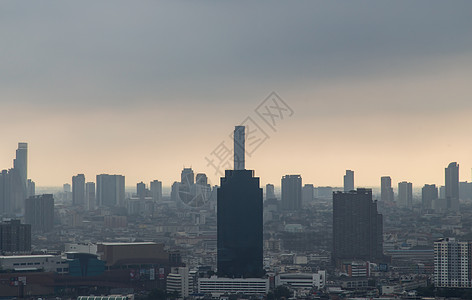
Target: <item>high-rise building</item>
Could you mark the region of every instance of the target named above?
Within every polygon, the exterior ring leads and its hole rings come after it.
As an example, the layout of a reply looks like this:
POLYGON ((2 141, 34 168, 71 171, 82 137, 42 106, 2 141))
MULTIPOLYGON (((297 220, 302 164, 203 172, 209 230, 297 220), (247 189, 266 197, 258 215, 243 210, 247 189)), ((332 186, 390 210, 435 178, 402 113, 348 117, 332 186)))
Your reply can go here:
POLYGON ((305 184, 302 189, 302 203, 311 203, 314 199, 314 185, 312 184, 305 184))
POLYGON ((377 202, 372 200, 372 189, 359 189, 347 192, 337 192, 333 193, 333 260, 337 262, 341 260, 357 260, 381 261, 384 259, 383 252, 383 224, 382 215, 377 212, 377 202))
MULTIPOLYGON (((252 170, 239 169, 237 170, 225 170, 225 176, 221 180, 220 186, 217 191, 217 266, 219 275, 229 277, 259 277, 263 275, 263 193, 259 183, 259 178, 255 177, 252 170)), ((241 130, 238 125, 235 130, 241 130)), ((240 153, 244 154, 244 147, 240 153)), ((243 157, 239 159, 244 161, 243 157)))
POLYGON ((76 206, 86 207, 85 206, 85 178, 84 174, 79 174, 77 175, 72 177, 72 204, 76 206))
POLYGON ((381 176, 381 201, 384 202, 393 202, 394 200, 394 194, 393 189, 391 183, 391 177, 387 176, 383 176, 382 178, 381 176))
POLYGON ((123 206, 125 198, 125 177, 122 175, 115 175, 101 174, 96 176, 96 190, 97 204, 100 206, 109 206, 107 207, 123 206))
POLYGON ((281 200, 281 204, 282 210, 292 210, 290 211, 300 210, 302 207, 302 179, 300 175, 286 175, 282 177, 281 184, 281 190, 282 195, 281 200))
POLYGON ((245 126, 236 126, 234 132, 234 169, 237 170, 244 170, 245 168, 245 126))
POLYGON ((433 201, 438 199, 438 189, 435 184, 425 184, 422 189, 422 208, 425 210, 430 210, 433 208, 432 203, 433 205, 433 201))
POLYGON ((161 201, 162 199, 162 182, 158 180, 155 180, 150 183, 150 190, 153 201, 161 201))
POLYGON ((35 182, 30 179, 28 179, 27 184, 27 198, 28 198, 35 195, 35 182))
POLYGON ((190 276, 188 267, 174 267, 172 271, 167 276, 166 288, 167 292, 177 292, 180 298, 184 299, 188 297, 191 292, 193 292, 192 288, 194 283, 193 282, 193 278, 194 277, 190 276))
POLYGON ((13 168, 7 170, 3 170, 0 175, 0 213, 10 215, 16 212, 19 213, 24 209, 24 201, 27 197, 28 193, 27 164, 27 143, 18 143, 18 148, 16 151, 16 157, 13 161, 13 168))
POLYGON ((447 203, 447 209, 450 210, 457 211, 459 208, 459 165, 455 162, 451 162, 445 170, 445 196, 447 203))
POLYGON ((67 183, 63 184, 63 192, 66 193, 70 193, 71 191, 71 185, 67 183))
POLYGON ((266 184, 266 200, 271 199, 276 199, 275 193, 275 189, 273 184, 266 184))
POLYGON ((194 172, 192 168, 184 168, 181 173, 181 184, 188 185, 192 185, 195 183, 194 172))
POLYGON ((31 224, 31 231, 49 232, 53 229, 54 221, 54 199, 52 194, 44 194, 31 197, 26 199, 25 204, 25 224, 31 224))
POLYGON ((147 189, 145 183, 141 181, 140 183, 137 183, 137 196, 139 199, 144 200, 147 195, 147 189))
POLYGON ((410 182, 403 181, 398 183, 398 199, 397 204, 400 208, 401 207, 412 209, 412 183, 410 182))
POLYGON ((348 192, 349 191, 354 190, 354 171, 350 170, 346 170, 346 174, 344 176, 344 192, 348 192))
POLYGON ((434 282, 436 287, 457 288, 472 288, 472 241, 467 241, 463 242, 459 241, 454 238, 445 238, 434 242, 434 282))
POLYGON ((85 199, 88 211, 89 210, 94 210, 96 207, 96 198, 95 183, 93 182, 87 182, 85 186, 85 199))
POLYGON ((13 220, 0 223, 0 252, 4 253, 5 252, 15 253, 16 252, 27 252, 31 251, 31 225, 27 224, 21 224, 19 220, 13 220))

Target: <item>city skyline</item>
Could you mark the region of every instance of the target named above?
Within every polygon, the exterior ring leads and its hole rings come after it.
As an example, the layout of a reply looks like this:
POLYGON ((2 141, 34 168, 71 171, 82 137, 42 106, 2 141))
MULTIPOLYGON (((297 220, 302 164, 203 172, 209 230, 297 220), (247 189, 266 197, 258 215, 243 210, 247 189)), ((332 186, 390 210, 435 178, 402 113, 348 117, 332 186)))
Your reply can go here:
POLYGON ((464 1, 449 3, 434 1, 409 3, 408 8, 401 2, 374 3, 302 2, 297 5, 281 2, 241 4, 229 3, 213 5, 208 2, 199 5, 167 2, 132 5, 118 0, 111 6, 107 3, 89 3, 24 5, 13 1, 1 4, 8 16, 0 20, 5 47, 0 63, 2 119, 0 125, 3 140, 0 149, 0 167, 11 168, 11 154, 20 140, 30 144, 28 172, 39 186, 59 186, 75 174, 85 174, 87 179, 103 173, 124 174, 130 183, 158 179, 168 183, 176 180, 183 165, 208 174, 210 182, 217 184, 222 174, 214 175, 205 158, 222 141, 228 138, 234 124, 240 124, 274 90, 293 110, 293 116, 282 121, 275 131, 265 128, 270 137, 246 160, 247 168, 257 170, 262 184, 277 183, 283 174, 302 174, 305 182, 323 186, 330 185, 342 186, 342 175, 346 169, 355 170, 357 186, 378 186, 380 176, 390 176, 394 183, 406 180, 416 185, 444 183, 442 168, 453 160, 461 165, 460 181, 471 181, 472 143, 467 140, 472 104, 469 98, 469 83, 472 79, 472 44, 470 37, 472 3, 464 1), (101 11, 113 11, 103 17, 101 11), (233 18, 237 13, 246 17, 233 18))

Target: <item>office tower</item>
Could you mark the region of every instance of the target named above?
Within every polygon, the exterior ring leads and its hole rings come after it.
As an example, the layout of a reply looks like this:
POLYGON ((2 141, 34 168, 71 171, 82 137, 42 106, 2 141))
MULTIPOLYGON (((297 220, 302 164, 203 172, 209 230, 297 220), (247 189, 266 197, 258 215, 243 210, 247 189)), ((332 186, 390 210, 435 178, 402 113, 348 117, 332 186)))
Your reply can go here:
POLYGON ((11 220, 11 221, 0 222, 0 252, 11 252, 9 253, 18 252, 27 252, 31 251, 31 225, 27 224, 21 224, 19 220, 11 220))
POLYGON ((37 232, 48 232, 53 229, 54 219, 54 199, 52 194, 44 194, 31 197, 26 199, 25 204, 25 224, 31 224, 31 230, 37 232))
POLYGON ((171 188, 171 200, 175 202, 177 202, 180 198, 179 196, 180 182, 175 181, 172 185, 171 188))
POLYGON ((354 190, 354 171, 350 170, 346 170, 346 174, 344 176, 344 192, 348 192, 349 191, 354 190))
POLYGON ((96 200, 95 183, 93 182, 87 182, 85 186, 85 200, 87 207, 88 210, 94 210, 96 207, 96 200))
POLYGON ((188 185, 192 185, 195 183, 194 180, 194 170, 193 172, 192 168, 184 168, 181 173, 181 184, 188 185))
POLYGON ((281 204, 282 210, 289 210, 293 211, 296 210, 300 210, 302 206, 302 197, 301 193, 302 187, 302 179, 300 175, 286 175, 282 177, 281 183, 282 195, 281 200, 281 204))
MULTIPOLYGON (((259 184, 259 178, 255 177, 252 170, 239 169, 237 170, 225 170, 225 177, 221 178, 220 186, 217 191, 217 266, 219 275, 229 277, 259 277, 263 275, 263 192, 259 184)), ((244 155, 244 146, 240 153, 244 155)), ((244 161, 244 157, 240 157, 240 161, 244 161)))
POLYGON ((425 184, 423 188, 422 189, 422 208, 425 210, 430 210, 433 208, 432 205, 433 201, 438 199, 438 189, 435 184, 425 184))
POLYGON ((14 183, 14 190, 18 193, 16 198, 14 201, 16 210, 24 208, 24 201, 27 197, 27 147, 27 143, 18 143, 18 148, 16 151, 16 157, 13 163, 13 168, 16 172, 17 178, 14 183))
POLYGON ((162 182, 158 180, 155 180, 150 183, 150 190, 153 201, 161 201, 162 199, 162 182))
POLYGON ((96 176, 96 192, 97 204, 100 206, 109 206, 107 207, 123 206, 125 198, 125 177, 121 175, 115 175, 101 174, 96 176))
POLYGON ((398 197, 397 206, 407 208, 411 209, 412 207, 412 183, 404 181, 398 183, 398 197))
POLYGON ((391 177, 387 176, 383 176, 382 178, 381 176, 381 201, 386 202, 393 202, 394 200, 394 194, 393 189, 391 183, 391 177))
POLYGON ((273 184, 266 184, 266 200, 271 199, 276 199, 275 193, 275 189, 273 184))
POLYGON ((72 204, 76 206, 80 206, 84 207, 85 205, 85 178, 84 174, 79 174, 77 175, 72 177, 72 204))
POLYGON ((12 210, 11 195, 10 197, 11 191, 11 175, 7 170, 3 170, 0 174, 0 215, 7 214, 8 214, 13 211, 12 210))
POLYGON ((27 182, 27 198, 28 198, 35 195, 35 182, 30 179, 28 179, 27 182))
POLYGON ((244 154, 245 148, 245 126, 235 126, 234 133, 234 169, 237 170, 244 170, 245 168, 245 152, 244 154))
POLYGON ((306 184, 303 186, 302 193, 302 202, 305 203, 309 203, 313 201, 314 199, 314 188, 313 184, 306 184))
POLYGON ((455 162, 451 162, 445 170, 445 196, 447 203, 447 209, 455 211, 459 209, 459 165, 455 162))
POLYGON ((145 199, 147 192, 146 185, 142 181, 139 183, 137 183, 137 197, 142 200, 145 199))
POLYGON ((208 179, 206 175, 207 174, 202 173, 198 173, 197 175, 196 173, 196 184, 203 185, 207 185, 208 183, 208 179))
POLYGON ((468 288, 472 287, 472 242, 470 241, 461 242, 453 238, 445 238, 434 242, 434 282, 436 287, 459 288, 468 288))
POLYGON ((205 173, 199 173, 197 174, 196 175, 196 183, 194 189, 194 197, 195 197, 194 201, 194 205, 196 206, 200 206, 202 205, 209 199, 211 191, 211 187, 208 183, 208 179, 205 173))
POLYGON ((333 259, 336 263, 341 260, 356 260, 381 261, 383 258, 383 226, 382 215, 377 212, 377 202, 372 200, 372 190, 358 188, 357 190, 348 192, 337 192, 333 193, 333 259))

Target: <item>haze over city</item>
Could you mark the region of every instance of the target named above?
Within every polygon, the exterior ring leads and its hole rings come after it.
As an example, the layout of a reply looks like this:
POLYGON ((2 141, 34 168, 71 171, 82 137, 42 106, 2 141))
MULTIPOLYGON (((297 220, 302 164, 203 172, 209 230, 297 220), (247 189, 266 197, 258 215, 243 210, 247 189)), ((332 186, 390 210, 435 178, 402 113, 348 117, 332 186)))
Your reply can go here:
POLYGON ((356 186, 379 186, 379 176, 390 175, 394 182, 406 180, 419 187, 426 183, 444 184, 444 168, 453 160, 460 164, 460 181, 470 181, 472 163, 470 133, 472 65, 472 40, 470 36, 472 4, 468 1, 447 2, 443 1, 359 1, 346 3, 301 1, 294 5, 285 2, 225 3, 140 2, 131 4, 127 1, 58 3, 49 2, 29 3, 8 1, 1 4, 0 33, 3 45, 0 53, 1 129, 0 166, 9 167, 18 142, 27 142, 29 146, 29 177, 36 181, 37 186, 61 186, 79 172, 92 179, 99 173, 124 174, 128 185, 159 178, 167 186, 177 179, 183 166, 207 173, 211 182, 216 185, 219 180, 205 159, 221 141, 228 139, 234 125, 253 115, 255 109, 273 90, 293 109, 294 115, 281 121, 276 132, 267 130, 269 137, 247 160, 247 167, 255 170, 262 184, 271 183, 278 185, 283 174, 302 174, 304 182, 320 185, 342 186, 341 177, 345 169, 356 170, 356 186))

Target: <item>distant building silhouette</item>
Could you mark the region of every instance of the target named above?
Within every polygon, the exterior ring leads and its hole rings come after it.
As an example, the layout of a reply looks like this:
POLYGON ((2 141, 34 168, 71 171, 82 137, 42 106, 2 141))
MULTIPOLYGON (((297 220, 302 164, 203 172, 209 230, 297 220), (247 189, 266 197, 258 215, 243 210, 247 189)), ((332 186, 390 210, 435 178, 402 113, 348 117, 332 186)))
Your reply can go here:
POLYGON ((181 173, 181 184, 189 185, 193 185, 195 182, 194 171, 191 169, 193 168, 184 168, 181 173))
POLYGON ((35 232, 39 231, 42 232, 48 232, 53 229, 54 221, 54 199, 52 194, 42 194, 44 195, 39 195, 28 198, 25 202, 25 224, 31 224, 31 230, 35 232))
POLYGON ((94 210, 96 207, 96 187, 94 182, 87 182, 85 186, 85 199, 88 211, 89 210, 94 210))
POLYGON ((412 184, 413 183, 404 181, 398 183, 398 197, 397 206, 407 208, 411 209, 412 207, 412 184))
POLYGON ((302 207, 302 179, 300 175, 286 175, 282 177, 281 183, 282 195, 281 200, 281 204, 282 210, 286 210, 293 211, 300 210, 302 207))
POLYGON ((313 184, 305 184, 302 189, 302 203, 309 203, 313 201, 314 199, 314 193, 315 189, 313 184))
POLYGON ((153 201, 161 201, 162 199, 162 182, 158 180, 155 180, 150 183, 150 190, 153 201))
POLYGON ((422 189, 422 208, 425 210, 431 210, 433 207, 433 201, 434 201, 438 199, 438 189, 435 184, 425 184, 422 189))
POLYGON ((383 252, 383 224, 382 215, 377 212, 377 202, 372 200, 372 190, 359 188, 357 190, 348 192, 337 192, 333 193, 333 260, 337 262, 344 260, 358 260, 380 261, 384 259, 383 252))
POLYGON ((447 203, 447 209, 450 210, 457 211, 459 208, 459 165, 455 162, 451 162, 445 170, 445 196, 447 203))
POLYGON ((27 143, 18 143, 18 148, 16 151, 16 157, 13 161, 13 168, 6 170, 0 171, 0 214, 11 215, 16 212, 19 213, 24 209, 24 201, 27 197, 29 191, 34 190, 34 182, 30 181, 30 185, 28 185, 27 172, 27 143))
POLYGON ((144 200, 146 198, 147 194, 147 189, 145 183, 141 181, 140 183, 137 183, 137 197, 142 200, 144 200))
POLYGON ((85 178, 84 174, 79 174, 77 175, 72 177, 72 204, 76 206, 86 207, 85 206, 85 178))
POLYGON ((266 184, 266 200, 271 199, 276 199, 275 193, 275 189, 273 184, 266 184))
POLYGON ((8 252, 12 253, 19 252, 27 252, 31 251, 31 225, 27 224, 21 224, 19 220, 12 220, 0 223, 0 252, 8 252))
POLYGON ((350 170, 346 170, 346 174, 344 176, 344 192, 348 192, 349 191, 354 190, 354 171, 350 170))
POLYGON ((96 176, 96 190, 97 204, 100 206, 114 207, 115 206, 124 206, 125 194, 125 177, 121 175, 115 175, 101 174, 96 176))
MULTIPOLYGON (((259 184, 259 178, 254 177, 254 172, 250 170, 239 169, 225 171, 225 177, 221 178, 220 186, 217 191, 217 266, 219 275, 229 277, 259 277, 263 275, 263 192, 259 184)), ((235 141, 242 128, 238 125, 235 130, 235 141)), ((244 145, 240 154, 244 155, 244 145)), ((238 161, 244 161, 244 157, 240 157, 238 161)))
POLYGON ((394 194, 393 189, 391 183, 391 177, 387 176, 383 176, 382 178, 381 176, 381 201, 384 202, 394 202, 394 194))
POLYGON ((244 170, 245 168, 245 126, 236 126, 234 132, 234 169, 237 170, 244 170))

